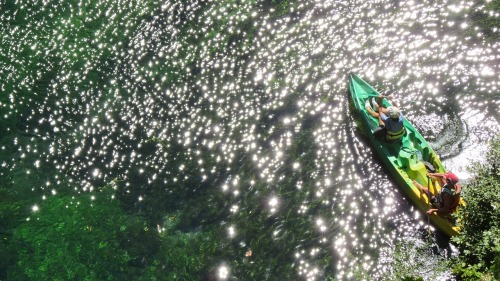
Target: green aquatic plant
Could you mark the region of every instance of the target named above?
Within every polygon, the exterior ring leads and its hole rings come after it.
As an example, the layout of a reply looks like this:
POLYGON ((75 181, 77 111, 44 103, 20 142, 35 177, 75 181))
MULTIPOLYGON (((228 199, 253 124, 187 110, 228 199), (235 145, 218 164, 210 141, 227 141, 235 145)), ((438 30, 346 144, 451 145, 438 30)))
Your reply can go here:
POLYGON ((186 232, 176 231, 162 238, 162 244, 156 257, 152 263, 146 269, 139 280, 203 280, 211 267, 217 265, 217 261, 216 257, 218 252, 219 238, 216 232, 211 231, 197 232, 186 232))
POLYGON ((8 268, 15 264, 17 259, 18 251, 17 247, 12 243, 13 239, 13 230, 18 226, 23 223, 29 211, 28 207, 31 202, 28 200, 11 201, 2 186, 0 186, 0 221, 2 222, 0 228, 0 251, 2 254, 0 258, 0 280, 6 280, 8 268))
MULTIPOLYGON (((493 41, 498 41, 500 38, 500 34, 498 28, 500 25, 500 18, 498 17, 498 13, 500 10, 500 0, 487 1, 481 0, 483 1, 477 1, 474 6, 476 9, 472 12, 471 17, 472 21, 477 25, 484 34, 487 39, 493 41)), ((477 31, 472 31, 473 32, 475 33, 477 31)))
POLYGON ((87 280, 117 280, 124 278, 135 271, 134 260, 143 256, 144 249, 154 249, 158 247, 158 239, 156 235, 150 236, 152 230, 148 230, 139 219, 127 216, 120 208, 119 203, 102 194, 87 194, 76 196, 56 196, 48 198, 37 206, 29 216, 26 221, 14 230, 11 244, 18 249, 17 263, 9 268, 8 278, 14 280, 68 280, 72 279, 87 280))
POLYGON ((460 33, 470 38, 478 38, 487 42, 494 42, 500 40, 500 33, 498 29, 500 25, 500 19, 498 16, 498 12, 500 9, 500 0, 481 0, 473 2, 475 3, 466 9, 460 11, 456 14, 452 15, 453 19, 456 20, 467 23, 465 28, 460 33))
MULTIPOLYGON (((219 250, 220 236, 217 229, 189 229, 189 225, 206 222, 212 216, 217 217, 217 213, 207 212, 202 204, 208 199, 200 197, 189 200, 190 204, 177 205, 177 211, 166 214, 163 222, 152 226, 144 218, 129 214, 123 210, 119 199, 110 199, 116 194, 115 183, 99 188, 97 194, 83 194, 72 196, 51 196, 32 209, 27 210, 22 204, 13 205, 2 205, 1 211, 2 217, 11 214, 16 210, 21 213, 18 217, 29 218, 14 228, 12 238, 2 241, 2 248, 6 254, 0 264, 9 270, 0 274, 14 280, 121 280, 131 278, 137 280, 202 280, 211 269, 219 264, 217 258, 219 250)), ((211 208, 210 210, 220 210, 220 208, 211 208)))
POLYGON ((279 18, 289 14, 293 12, 297 12, 299 10, 304 9, 304 7, 300 5, 302 1, 290 0, 271 0, 269 5, 274 9, 274 10, 271 15, 274 18, 279 18))

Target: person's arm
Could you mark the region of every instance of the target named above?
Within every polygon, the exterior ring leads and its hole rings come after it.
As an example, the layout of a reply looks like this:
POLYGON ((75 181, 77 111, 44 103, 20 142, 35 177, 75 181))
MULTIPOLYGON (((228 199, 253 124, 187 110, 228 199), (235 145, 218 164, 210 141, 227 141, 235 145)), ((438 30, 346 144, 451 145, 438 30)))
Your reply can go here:
POLYGON ((384 120, 383 120, 381 115, 383 114, 378 114, 378 119, 379 125, 384 125, 385 127, 385 123, 384 120))
POLYGON ((383 98, 381 99, 385 98, 390 101, 392 105, 398 107, 398 106, 392 96, 381 94, 380 93, 379 98, 383 98))
POLYGON ((436 179, 440 180, 441 185, 447 184, 446 183, 446 179, 444 175, 445 174, 439 173, 427 173, 427 176, 433 178, 431 179, 436 179))

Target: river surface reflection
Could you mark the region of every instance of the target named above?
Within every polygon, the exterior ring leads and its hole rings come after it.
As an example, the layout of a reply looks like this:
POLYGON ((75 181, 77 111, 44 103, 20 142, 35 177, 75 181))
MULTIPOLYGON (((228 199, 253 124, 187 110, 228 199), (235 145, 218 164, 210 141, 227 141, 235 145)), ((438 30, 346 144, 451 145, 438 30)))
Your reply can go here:
MULTIPOLYGON (((376 158, 356 125, 348 105, 348 74, 353 71, 385 93, 397 96, 406 116, 431 143, 447 167, 465 180, 470 176, 466 170, 470 162, 483 159, 487 141, 499 131, 499 42, 486 40, 467 15, 482 7, 468 1, 300 1, 296 4, 280 1, 168 1, 160 6, 139 0, 126 3, 103 1, 92 9, 85 9, 89 2, 51 4, 42 9, 28 1, 21 1, 1 17, 10 24, 2 26, 3 42, 11 41, 18 45, 2 45, 1 54, 11 62, 1 64, 1 91, 10 97, 0 103, 3 117, 16 119, 23 136, 33 141, 19 144, 16 139, 11 140, 19 159, 2 159, 3 173, 17 169, 24 159, 30 159, 32 170, 54 169, 58 171, 31 189, 42 196, 55 196, 66 191, 60 175, 68 176, 73 185, 70 193, 100 196, 99 189, 110 182, 128 211, 139 214, 160 233, 169 227, 167 216, 175 212, 190 213, 181 230, 191 232, 219 229, 219 253, 205 265, 208 277, 233 280, 282 279, 324 280, 328 277, 340 280, 383 279, 391 275, 396 245, 402 240, 424 243, 420 233, 426 231, 426 218, 407 201, 376 158), (19 13, 32 20, 19 23, 19 13)), ((446 278, 448 271, 433 271, 433 263, 420 262, 426 278, 446 278)), ((43 212, 43 202, 34 198, 35 212, 43 212)), ((16 129, 5 125, 5 133, 16 129)))

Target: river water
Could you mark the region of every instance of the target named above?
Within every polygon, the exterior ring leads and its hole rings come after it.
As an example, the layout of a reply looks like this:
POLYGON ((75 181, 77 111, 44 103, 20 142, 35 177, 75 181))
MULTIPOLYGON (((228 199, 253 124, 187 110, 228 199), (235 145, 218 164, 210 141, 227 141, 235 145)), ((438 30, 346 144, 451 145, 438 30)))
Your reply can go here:
MULTIPOLYGON (((125 212, 141 217, 158 235, 172 227, 173 217, 184 218, 174 226, 182 233, 218 232, 215 252, 201 267, 209 278, 239 280, 326 280, 391 280, 395 266, 408 267, 395 252, 402 240, 416 246, 426 243, 427 218, 411 206, 376 158, 356 124, 348 105, 348 73, 355 72, 382 92, 396 96, 407 118, 422 132, 442 158, 445 166, 465 180, 470 177, 467 167, 483 158, 489 141, 499 130, 499 45, 471 17, 485 7, 470 1, 238 1, 167 1, 163 3, 144 1, 20 1, 2 3, 0 78, 3 148, 11 159, 2 159, 2 176, 16 184, 15 173, 26 172, 31 186, 22 193, 32 204, 31 220, 44 212, 44 198, 63 195, 100 197, 103 186, 111 185, 125 212)), ((449 273, 422 259, 415 271, 429 279, 450 277, 449 273)), ((498 18, 498 12, 490 12, 489 17, 498 18)))

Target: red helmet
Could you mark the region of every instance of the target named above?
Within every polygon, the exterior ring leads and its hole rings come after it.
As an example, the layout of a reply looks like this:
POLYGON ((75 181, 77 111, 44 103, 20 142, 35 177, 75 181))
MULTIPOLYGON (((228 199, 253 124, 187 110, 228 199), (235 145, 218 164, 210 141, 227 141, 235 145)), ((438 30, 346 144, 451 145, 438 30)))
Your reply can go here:
POLYGON ((455 174, 450 172, 446 172, 444 175, 447 180, 451 180, 449 181, 453 184, 456 184, 458 182, 458 178, 455 174))

